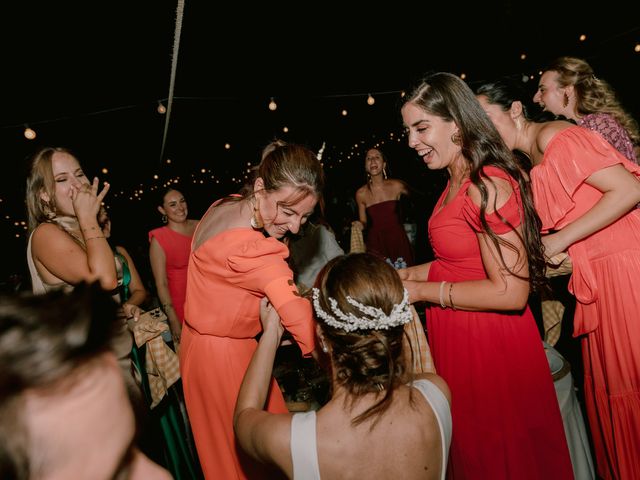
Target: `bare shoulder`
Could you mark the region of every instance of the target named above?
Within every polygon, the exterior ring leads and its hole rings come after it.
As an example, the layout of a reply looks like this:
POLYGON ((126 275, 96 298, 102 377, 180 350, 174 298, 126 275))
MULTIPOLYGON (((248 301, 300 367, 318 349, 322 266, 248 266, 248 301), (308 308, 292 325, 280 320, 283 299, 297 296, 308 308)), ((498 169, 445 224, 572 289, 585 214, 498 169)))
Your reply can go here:
POLYGON ((560 132, 575 125, 569 122, 561 120, 556 121, 546 122, 539 127, 538 132, 536 136, 536 145, 540 152, 544 152, 546 150, 547 146, 552 139, 560 132))
POLYGON ((199 222, 199 220, 193 219, 188 219, 187 222, 188 230, 192 235, 195 230, 199 222))
POLYGON ((56 224, 52 223, 42 223, 34 231, 32 235, 32 243, 35 249, 39 246, 53 246, 68 242, 75 243, 72 236, 56 224))
POLYGON ((392 189, 395 194, 399 195, 408 193, 408 188, 405 182, 399 179, 388 179, 386 182, 390 189, 392 189))
POLYGON ((361 186, 356 192, 355 196, 357 200, 359 199, 363 199, 366 194, 368 191, 368 187, 365 183, 365 185, 361 186))
MULTIPOLYGON (((508 180, 500 177, 492 176, 487 177, 481 177, 481 181, 485 187, 488 195, 487 204, 487 213, 490 213, 494 211, 496 207, 499 208, 509 199, 513 192, 513 186, 508 180)), ((472 183, 469 187, 467 193, 475 205, 480 206, 481 202, 481 192, 477 185, 472 183)))

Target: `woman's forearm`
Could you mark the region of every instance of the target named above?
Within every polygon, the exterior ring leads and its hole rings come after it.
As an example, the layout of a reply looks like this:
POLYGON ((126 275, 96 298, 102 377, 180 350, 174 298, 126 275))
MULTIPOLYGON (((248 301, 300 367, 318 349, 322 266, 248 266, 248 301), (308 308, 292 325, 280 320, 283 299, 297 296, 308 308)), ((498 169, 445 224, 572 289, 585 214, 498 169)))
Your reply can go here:
POLYGON ((234 419, 237 419, 240 413, 247 408, 263 409, 265 404, 272 376, 273 365, 275 357, 276 351, 280 343, 281 335, 276 328, 271 328, 263 332, 245 375, 241 386, 236 405, 234 419))

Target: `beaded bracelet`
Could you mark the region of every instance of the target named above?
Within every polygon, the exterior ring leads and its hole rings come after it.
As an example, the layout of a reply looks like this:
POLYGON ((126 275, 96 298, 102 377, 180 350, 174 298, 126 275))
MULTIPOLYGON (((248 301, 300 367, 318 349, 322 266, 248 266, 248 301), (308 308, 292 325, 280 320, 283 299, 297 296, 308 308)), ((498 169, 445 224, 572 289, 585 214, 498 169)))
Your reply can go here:
POLYGON ((447 307, 445 303, 444 302, 444 295, 443 297, 444 291, 444 287, 447 282, 446 281, 442 281, 440 285, 439 295, 439 299, 441 307, 444 309, 447 307))
POLYGON ((85 238, 85 242, 89 240, 98 239, 102 239, 107 238, 103 235, 101 236, 97 236, 85 238))
POLYGON ((456 309, 453 302, 452 297, 452 293, 453 283, 450 283, 449 290, 449 296, 450 306, 453 310, 457 310, 456 309))

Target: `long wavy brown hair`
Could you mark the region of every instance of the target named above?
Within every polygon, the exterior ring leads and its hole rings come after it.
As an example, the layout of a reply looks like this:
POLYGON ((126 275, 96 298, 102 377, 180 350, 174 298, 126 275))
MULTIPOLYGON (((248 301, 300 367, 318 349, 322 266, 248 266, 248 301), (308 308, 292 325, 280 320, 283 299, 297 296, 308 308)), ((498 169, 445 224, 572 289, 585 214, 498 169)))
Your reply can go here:
MULTIPOLYGON (((543 247, 540 234, 541 222, 535 210, 529 182, 515 154, 506 146, 495 127, 482 108, 471 89, 462 79, 450 73, 440 72, 426 76, 405 98, 405 103, 412 103, 432 115, 437 116, 448 122, 454 122, 459 129, 461 154, 468 160, 471 181, 478 189, 481 195, 480 220, 483 232, 487 234, 499 253, 499 259, 503 267, 516 277, 528 280, 532 291, 540 291, 546 283, 543 247), (494 166, 504 171, 516 181, 522 202, 522 234, 508 220, 500 216, 500 220, 518 234, 520 240, 525 247, 529 270, 528 278, 517 274, 507 267, 500 246, 519 253, 518 246, 498 236, 486 221, 486 212, 488 204, 488 191, 484 182, 494 182, 482 172, 485 166, 494 166)), ((493 210, 499 215, 497 206, 494 201, 493 210)), ((518 258, 518 264, 524 259, 518 258)))

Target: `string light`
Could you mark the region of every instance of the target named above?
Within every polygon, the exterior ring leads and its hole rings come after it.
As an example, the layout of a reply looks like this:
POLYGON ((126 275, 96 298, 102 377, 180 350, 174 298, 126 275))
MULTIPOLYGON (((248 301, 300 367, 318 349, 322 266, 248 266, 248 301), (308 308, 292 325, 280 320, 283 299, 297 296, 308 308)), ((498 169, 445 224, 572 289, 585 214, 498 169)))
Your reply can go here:
POLYGON ((347 116, 348 113, 346 109, 343 109, 341 113, 343 117, 344 116, 347 116))
POLYGON ((581 42, 585 41, 587 37, 586 36, 585 34, 581 34, 579 38, 579 39, 581 42))
POLYGON ((367 103, 370 106, 375 104, 375 100, 373 96, 370 94, 368 94, 367 103))
POLYGON ((269 110, 274 111, 277 109, 277 105, 272 96, 268 105, 269 110))
POLYGON ((158 113, 163 115, 166 114, 166 108, 160 101, 158 102, 157 111, 158 113))
POLYGON ((27 126, 25 126, 24 135, 25 138, 29 140, 34 140, 36 137, 37 136, 35 131, 29 127, 27 126))

